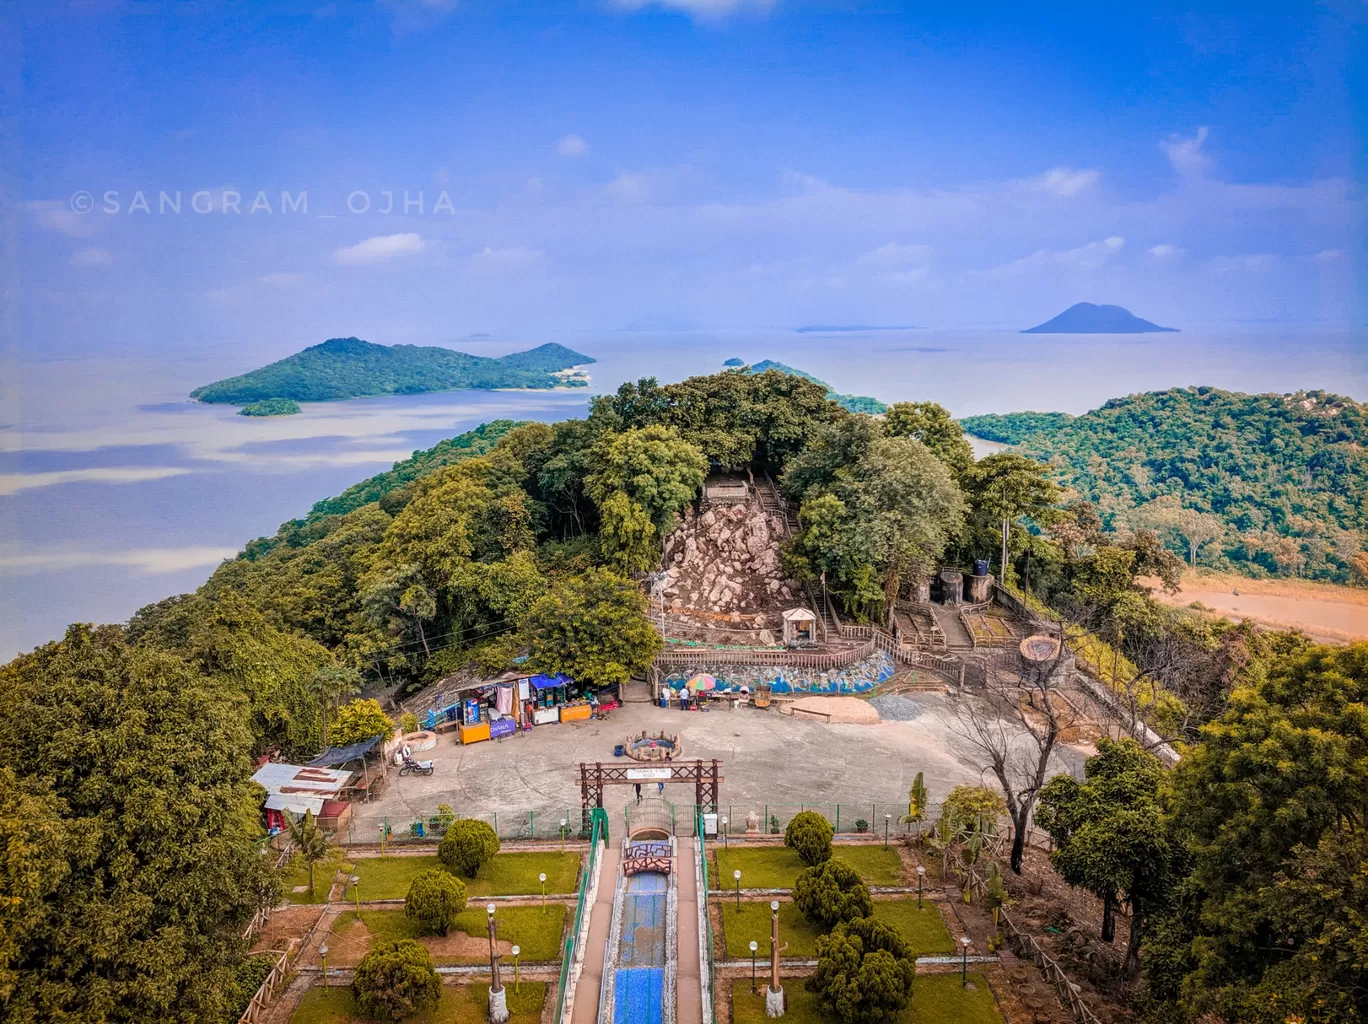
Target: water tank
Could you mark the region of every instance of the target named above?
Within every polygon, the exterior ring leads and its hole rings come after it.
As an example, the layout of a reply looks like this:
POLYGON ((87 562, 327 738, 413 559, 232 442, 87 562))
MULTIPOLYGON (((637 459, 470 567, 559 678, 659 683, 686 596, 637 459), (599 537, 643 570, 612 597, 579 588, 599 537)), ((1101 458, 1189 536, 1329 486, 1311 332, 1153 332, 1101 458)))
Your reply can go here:
POLYGON ((979 577, 988 576, 989 562, 984 559, 974 560, 973 567, 973 574, 979 577))

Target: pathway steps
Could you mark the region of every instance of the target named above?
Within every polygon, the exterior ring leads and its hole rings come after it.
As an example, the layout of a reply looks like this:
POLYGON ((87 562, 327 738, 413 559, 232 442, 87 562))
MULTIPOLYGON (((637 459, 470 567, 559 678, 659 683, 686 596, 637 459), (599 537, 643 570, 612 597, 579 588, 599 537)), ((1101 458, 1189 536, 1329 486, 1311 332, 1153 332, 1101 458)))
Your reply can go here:
POLYGON ((696 874, 698 838, 677 837, 678 853, 676 860, 678 892, 677 918, 678 966, 676 985, 676 1024, 702 1024, 702 1005, 703 999, 699 945, 699 901, 696 874))
POLYGON ((619 845, 610 843, 600 851, 599 883, 595 901, 590 911, 590 923, 584 954, 583 967, 575 989, 571 1024, 597 1024, 600 991, 603 978, 605 949, 612 921, 620 854, 619 845))

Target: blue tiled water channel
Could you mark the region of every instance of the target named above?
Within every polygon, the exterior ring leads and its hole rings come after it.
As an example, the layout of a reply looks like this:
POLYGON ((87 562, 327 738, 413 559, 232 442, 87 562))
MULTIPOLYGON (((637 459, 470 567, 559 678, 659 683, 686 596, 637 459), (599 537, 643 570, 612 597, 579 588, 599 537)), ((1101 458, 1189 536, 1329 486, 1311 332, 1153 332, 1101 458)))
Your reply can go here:
POLYGON ((624 878, 625 890, 622 897, 620 934, 616 962, 613 1014, 613 1024, 663 1024, 664 1013, 665 973, 667 963, 667 899, 668 875, 652 872, 644 872, 624 878))

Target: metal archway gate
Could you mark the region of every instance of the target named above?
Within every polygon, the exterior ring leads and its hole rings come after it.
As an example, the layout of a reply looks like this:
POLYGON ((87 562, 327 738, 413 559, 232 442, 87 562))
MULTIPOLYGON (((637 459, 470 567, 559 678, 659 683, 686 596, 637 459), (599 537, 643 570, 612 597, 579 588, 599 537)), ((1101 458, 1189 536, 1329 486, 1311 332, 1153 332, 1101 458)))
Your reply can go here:
POLYGON ((603 807, 604 788, 611 785, 632 785, 664 782, 669 783, 692 782, 695 789, 695 813, 701 809, 704 814, 715 814, 718 808, 719 786, 725 779, 721 773, 722 763, 715 759, 708 761, 698 759, 654 765, 588 763, 583 761, 579 766, 583 819, 587 826, 592 809, 603 807))

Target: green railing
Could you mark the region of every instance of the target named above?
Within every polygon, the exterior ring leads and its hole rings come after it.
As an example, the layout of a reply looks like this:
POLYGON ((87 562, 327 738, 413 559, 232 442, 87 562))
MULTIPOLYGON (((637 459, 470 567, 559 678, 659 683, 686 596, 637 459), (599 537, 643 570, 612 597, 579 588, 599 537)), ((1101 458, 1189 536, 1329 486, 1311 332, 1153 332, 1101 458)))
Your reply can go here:
POLYGON ((700 866, 701 888, 699 893, 700 925, 706 936, 706 952, 708 979, 708 985, 705 993, 708 1012, 704 1022, 716 1021, 716 999, 715 995, 716 979, 713 937, 709 907, 709 892, 710 888, 708 863, 706 851, 706 839, 702 808, 696 806, 695 828, 700 866))
POLYGON ((575 911, 571 930, 565 941, 558 983, 554 1024, 563 1024, 566 992, 586 909, 588 888, 596 870, 600 842, 606 845, 608 841, 608 817, 604 810, 597 808, 592 811, 591 820, 592 825, 590 850, 585 869, 581 874, 575 911))
POLYGON ((432 842, 440 839, 451 822, 458 819, 474 818, 489 823, 502 840, 535 839, 588 839, 589 831, 581 807, 545 808, 516 812, 475 812, 454 808, 444 811, 438 808, 409 817, 365 814, 363 805, 356 806, 346 828, 335 840, 342 843, 368 845, 378 842, 379 830, 386 829, 387 844, 406 842, 432 842))

